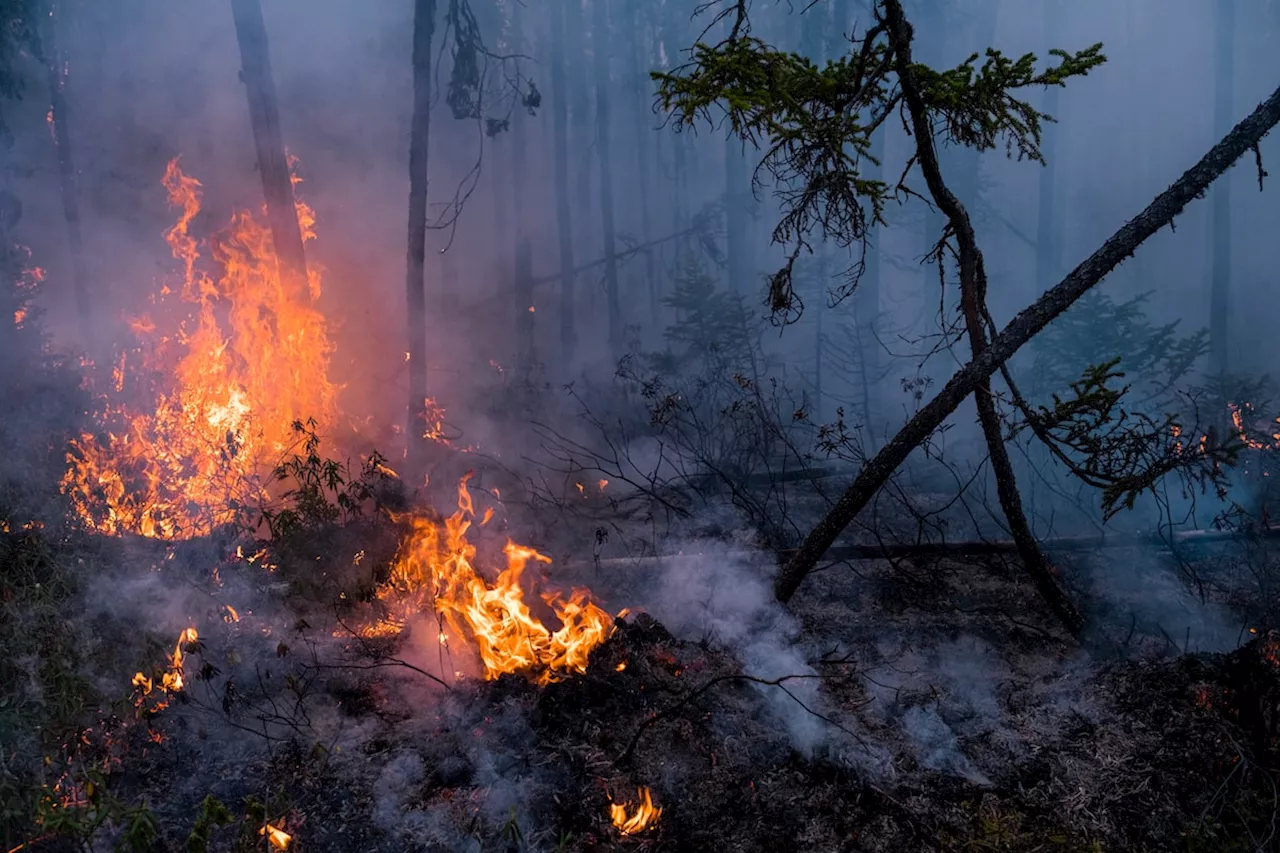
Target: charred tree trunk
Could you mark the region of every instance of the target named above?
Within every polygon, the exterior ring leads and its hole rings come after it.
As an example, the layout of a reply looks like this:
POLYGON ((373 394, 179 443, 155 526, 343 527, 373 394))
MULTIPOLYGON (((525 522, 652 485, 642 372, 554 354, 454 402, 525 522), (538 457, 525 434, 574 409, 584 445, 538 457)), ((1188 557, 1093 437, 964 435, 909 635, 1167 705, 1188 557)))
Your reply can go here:
POLYGON ((72 268, 72 280, 79 330, 86 348, 92 349, 95 336, 89 292, 88 271, 81 227, 76 171, 73 163, 68 111, 65 93, 66 78, 65 65, 57 47, 57 27, 56 6, 49 4, 39 48, 47 71, 50 99, 50 132, 58 160, 60 189, 72 268))
POLYGON ((957 372, 860 471, 859 475, 784 567, 775 581, 775 594, 786 602, 839 536, 907 458, 972 393, 1024 345, 1125 260, 1146 240, 1168 224, 1246 152, 1252 151, 1280 120, 1280 87, 1175 182, 1062 280, 1019 314, 993 339, 985 350, 957 372))
MULTIPOLYGON (((931 119, 912 65, 911 46, 912 32, 898 0, 888 0, 885 5, 889 37, 904 99, 911 119, 921 168, 931 195, 946 218, 955 237, 958 248, 961 301, 966 330, 974 359, 979 358, 987 349, 987 280, 982 253, 966 208, 945 183, 938 159, 931 119)), ((1083 629, 1083 618, 1056 582, 1047 560, 1036 541, 1024 512, 1013 466, 1005 444, 1000 418, 988 378, 978 382, 974 390, 979 419, 993 469, 1000 503, 1025 568, 1041 595, 1073 636, 1079 637, 1083 629)))
POLYGON ((427 382, 425 265, 428 191, 428 162, 430 127, 432 46, 436 19, 436 0, 415 0, 414 14, 412 67, 413 75, 413 107, 411 123, 409 161, 409 190, 406 271, 407 338, 409 369, 409 394, 407 432, 410 468, 416 478, 425 468, 427 446, 420 417, 428 394, 427 382))
POLYGON ((611 354, 619 359, 623 353, 623 333, 619 297, 613 191, 612 158, 610 132, 610 66, 607 49, 608 41, 608 17, 606 1, 593 0, 593 49, 595 72, 597 161, 599 165, 601 222, 605 263, 605 279, 608 322, 608 338, 611 354))
POLYGON ((552 47, 551 70, 554 178, 560 271, 560 323, 561 369, 571 371, 577 344, 575 317, 576 306, 574 288, 572 233, 568 156, 568 102, 569 94, 565 62, 564 16, 560 3, 552 3, 549 11, 552 47))
MULTIPOLYGON (((1229 342, 1229 305, 1232 239, 1230 214, 1231 180, 1228 174, 1213 187, 1211 199, 1210 250, 1211 262, 1210 307, 1210 373, 1220 379, 1230 371, 1229 342)), ((1224 133, 1229 126, 1233 112, 1234 82, 1235 0, 1220 0, 1212 5, 1215 10, 1215 87, 1213 120, 1215 133, 1224 133)), ((1220 429, 1227 427, 1226 423, 1218 425, 1220 429)), ((1218 417, 1226 417, 1223 411, 1218 417)))
POLYGON ((241 79, 245 85, 258 165, 262 181, 269 225, 282 281, 305 299, 311 297, 303 245, 294 198, 291 174, 281 130, 278 106, 269 54, 268 40, 259 0, 230 0, 242 61, 241 79))

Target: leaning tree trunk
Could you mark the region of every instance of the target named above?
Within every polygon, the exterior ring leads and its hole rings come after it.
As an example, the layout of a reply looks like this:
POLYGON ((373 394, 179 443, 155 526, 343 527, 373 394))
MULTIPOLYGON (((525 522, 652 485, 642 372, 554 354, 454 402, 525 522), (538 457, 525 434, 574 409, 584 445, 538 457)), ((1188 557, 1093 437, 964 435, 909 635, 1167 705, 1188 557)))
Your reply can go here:
POLYGON ((1280 122, 1280 87, 1168 188, 1061 281, 1015 317, 976 358, 960 369, 863 468, 826 517, 815 527, 774 581, 777 599, 788 601, 833 543, 914 450, 946 421, 957 407, 1017 351, 1131 255, 1146 240, 1166 226, 1246 152, 1256 149, 1262 139, 1280 122))
POLYGON ((413 79, 413 106, 410 136, 409 171, 408 240, 406 266, 407 332, 407 358, 409 362, 409 391, 407 431, 409 466, 415 478, 425 470, 427 447, 420 416, 424 409, 427 393, 425 263, 427 222, 428 164, 430 125, 432 47, 436 16, 436 0, 415 0, 412 61, 413 79))
POLYGON ((608 323, 608 339, 610 350, 616 359, 623 355, 623 333, 619 297, 614 211, 612 163, 610 141, 610 65, 607 50, 609 43, 607 6, 603 0, 593 0, 593 49, 595 72, 597 161, 599 165, 601 220, 605 266, 606 299, 608 323))
MULTIPOLYGON (((1209 365, 1211 375, 1221 380, 1230 370, 1228 345, 1230 337, 1228 316, 1230 283, 1231 232, 1230 211, 1231 186, 1229 174, 1213 188, 1211 199, 1210 248, 1211 262, 1210 309, 1210 354, 1209 365)), ((1223 133, 1229 125, 1233 111, 1234 81, 1235 0, 1220 0, 1212 5, 1215 9, 1215 91, 1213 117, 1215 133, 1223 133)), ((1225 412, 1219 412, 1217 417, 1225 417, 1225 412)))
POLYGON ((290 170, 281 130, 278 105, 269 55, 268 40, 259 0, 230 0, 242 61, 241 77, 246 89, 258 165, 263 185, 268 220, 280 275, 286 286, 306 299, 310 298, 310 289, 290 170))
POLYGON ((562 3, 552 3, 549 11, 552 47, 551 68, 554 179, 560 268, 560 333, 562 370, 571 371, 577 344, 575 317, 576 306, 574 288, 572 237, 572 220, 569 190, 568 142, 568 88, 564 54, 565 42, 564 31, 565 27, 562 3))
POLYGON ((85 346, 91 348, 95 335, 92 320, 92 308, 89 295, 88 270, 81 228, 76 173, 73 163, 67 104, 65 94, 66 77, 65 64, 57 49, 55 7, 51 3, 45 16, 45 24, 39 49, 42 53, 47 72, 50 95, 50 132, 58 160, 60 188, 68 239, 68 245, 72 266, 72 282, 80 332, 85 346))

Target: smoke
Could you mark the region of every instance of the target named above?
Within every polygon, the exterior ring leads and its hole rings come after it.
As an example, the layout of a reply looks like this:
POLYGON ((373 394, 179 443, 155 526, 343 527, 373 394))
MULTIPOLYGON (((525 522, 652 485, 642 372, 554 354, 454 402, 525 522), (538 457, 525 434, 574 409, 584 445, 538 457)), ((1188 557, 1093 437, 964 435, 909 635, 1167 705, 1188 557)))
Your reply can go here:
POLYGON ((706 555, 669 561, 660 568, 656 585, 640 593, 637 602, 678 638, 692 642, 705 642, 730 651, 742 663, 744 674, 761 681, 781 681, 780 685, 756 684, 775 716, 785 725, 796 748, 808 754, 837 732, 819 717, 823 708, 818 671, 809 662, 814 650, 802 641, 800 623, 778 603, 771 590, 770 567, 763 556, 757 559, 723 555, 724 544, 689 542, 682 549, 694 554, 704 550, 706 555))

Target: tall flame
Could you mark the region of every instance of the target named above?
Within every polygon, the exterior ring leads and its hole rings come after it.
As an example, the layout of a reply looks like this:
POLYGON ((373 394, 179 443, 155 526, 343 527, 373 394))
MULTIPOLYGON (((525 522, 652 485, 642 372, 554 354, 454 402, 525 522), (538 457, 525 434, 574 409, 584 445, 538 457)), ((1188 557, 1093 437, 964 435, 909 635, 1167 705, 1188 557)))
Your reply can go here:
POLYGON ((505 673, 527 672, 535 674, 539 683, 546 684, 569 672, 585 672, 589 653, 607 638, 614 620, 590 599, 589 591, 574 588, 567 600, 551 591, 541 596, 562 624, 554 631, 529 612, 520 579, 530 560, 548 565, 552 560, 533 549, 508 541, 504 549, 507 566, 491 584, 475 570, 476 548, 467 538, 475 513, 467 476, 458 483, 458 509, 442 522, 424 513, 401 518, 411 527, 392 567, 392 574, 380 595, 400 617, 389 625, 393 630, 413 613, 430 607, 443 622, 439 642, 448 644, 444 625, 457 637, 473 640, 488 680, 505 673))
MULTIPOLYGON (((310 418, 325 426, 333 417, 336 390, 327 375, 332 348, 324 317, 310 305, 320 283, 313 273, 308 294, 288 285, 279 273, 270 231, 245 210, 234 213, 227 228, 207 241, 217 274, 201 272, 199 243, 189 231, 201 208, 201 182, 181 172, 177 157, 169 163, 163 181, 170 203, 181 211, 175 225, 164 233, 173 255, 182 265, 181 299, 192 306, 192 314, 170 335, 159 335, 152 320, 136 321, 133 329, 149 345, 142 369, 164 369, 176 356, 176 364, 161 374, 170 378, 157 391, 154 411, 140 412, 109 400, 100 414, 106 437, 84 434, 73 445, 63 486, 84 523, 105 534, 128 532, 159 538, 188 538, 234 520, 236 507, 259 496, 267 475, 295 441, 294 422, 310 418)), ((300 225, 306 238, 313 238, 314 213, 304 204, 298 203, 300 225)))

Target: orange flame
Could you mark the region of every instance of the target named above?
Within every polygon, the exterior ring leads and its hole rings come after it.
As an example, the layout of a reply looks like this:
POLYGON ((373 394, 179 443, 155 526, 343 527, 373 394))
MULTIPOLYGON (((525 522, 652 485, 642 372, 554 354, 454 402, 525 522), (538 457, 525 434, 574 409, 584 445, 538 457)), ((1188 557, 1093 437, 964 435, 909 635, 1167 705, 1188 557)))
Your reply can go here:
MULTIPOLYGON (((170 203, 181 210, 177 222, 164 235, 183 271, 182 298, 195 312, 169 336, 157 336, 151 319, 135 322, 135 332, 151 337, 151 356, 140 368, 162 368, 170 341, 180 348, 169 386, 158 391, 154 412, 138 412, 121 403, 107 403, 99 418, 106 428, 105 438, 86 433, 73 443, 63 484, 81 520, 90 528, 109 535, 130 532, 156 538, 190 538, 235 520, 235 507, 258 498, 273 467, 295 442, 294 422, 313 417, 322 427, 333 420, 335 388, 326 375, 332 350, 324 317, 310 305, 311 295, 289 287, 279 274, 270 231, 245 211, 235 213, 227 229, 210 239, 210 254, 221 270, 216 277, 198 271, 199 245, 189 228, 200 210, 201 184, 181 171, 176 157, 168 166, 163 181, 170 203)), ((308 237, 315 216, 299 202, 300 224, 308 237)), ((312 276, 311 291, 318 290, 319 278, 312 276)))
POLYGON ((653 826, 662 814, 662 808, 654 806, 649 788, 641 787, 638 791, 640 801, 633 813, 629 813, 629 807, 625 804, 611 803, 610 808, 611 819, 614 826, 624 835, 633 835, 653 826))
MULTIPOLYGON (((197 642, 199 638, 197 630, 193 627, 188 627, 181 632, 173 653, 168 659, 168 668, 160 674, 159 682, 139 671, 132 678, 132 685, 138 692, 136 704, 140 707, 158 685, 163 694, 174 694, 182 691, 185 684, 183 673, 185 658, 184 647, 197 642)), ((161 710, 168 705, 168 700, 160 700, 153 705, 154 710, 161 710)))
POLYGON ((292 836, 280 826, 274 825, 269 823, 259 829, 259 835, 265 837, 274 849, 282 851, 287 850, 292 840, 292 836))
POLYGON ((531 548, 508 541, 504 549, 508 566, 489 584, 475 569, 476 547, 466 538, 476 513, 467 484, 469 474, 458 483, 458 509, 442 523, 424 513, 400 518, 410 526, 380 597, 403 616, 389 624, 373 627, 373 633, 385 634, 403 624, 412 612, 430 607, 442 621, 440 644, 447 645, 446 626, 454 636, 474 642, 488 680, 505 673, 527 672, 535 675, 540 685, 556 680, 566 672, 584 672, 590 652, 606 639, 613 624, 611 617, 591 600, 588 591, 574 588, 567 600, 554 591, 541 596, 562 624, 553 631, 530 612, 520 580, 529 561, 550 565, 551 559, 531 548))

